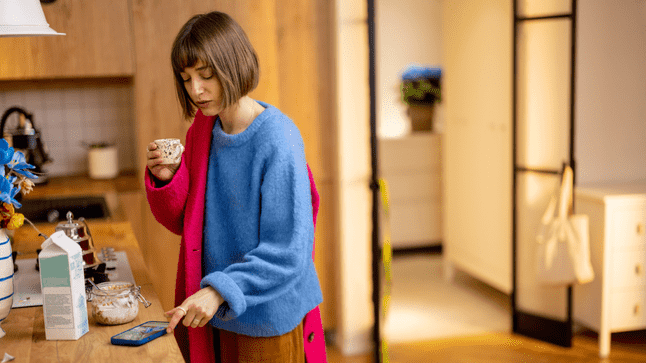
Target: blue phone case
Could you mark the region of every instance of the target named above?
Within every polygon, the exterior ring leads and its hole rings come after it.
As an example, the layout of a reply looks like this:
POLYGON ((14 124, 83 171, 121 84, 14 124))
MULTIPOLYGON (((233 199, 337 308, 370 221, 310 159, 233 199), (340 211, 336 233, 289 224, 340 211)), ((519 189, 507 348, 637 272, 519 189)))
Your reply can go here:
POLYGON ((146 343, 156 338, 166 334, 166 329, 168 325, 168 321, 149 321, 139 325, 111 337, 111 343, 115 345, 123 345, 138 346, 146 343))

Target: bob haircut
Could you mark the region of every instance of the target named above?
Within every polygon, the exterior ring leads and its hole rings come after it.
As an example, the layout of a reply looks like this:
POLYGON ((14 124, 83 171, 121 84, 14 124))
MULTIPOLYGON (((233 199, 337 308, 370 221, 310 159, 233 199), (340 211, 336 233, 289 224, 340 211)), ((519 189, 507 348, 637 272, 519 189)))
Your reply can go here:
POLYGON ((238 100, 256 88, 259 78, 259 67, 257 55, 243 29, 229 15, 219 12, 212 12, 193 16, 182 28, 173 43, 171 54, 171 61, 174 74, 177 94, 185 116, 190 119, 195 116, 197 106, 191 99, 185 87, 181 74, 185 68, 194 66, 200 60, 212 69, 222 88, 222 109, 226 108, 238 102, 238 100))

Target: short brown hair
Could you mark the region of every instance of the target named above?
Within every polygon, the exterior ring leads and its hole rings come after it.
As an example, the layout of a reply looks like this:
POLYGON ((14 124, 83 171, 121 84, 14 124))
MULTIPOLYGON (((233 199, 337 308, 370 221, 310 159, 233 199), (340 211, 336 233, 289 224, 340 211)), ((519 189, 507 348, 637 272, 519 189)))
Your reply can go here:
POLYGON ((211 67, 222 87, 222 107, 227 108, 256 88, 259 78, 259 67, 257 55, 243 29, 227 14, 220 12, 211 12, 193 16, 182 28, 174 41, 171 53, 171 61, 174 74, 177 94, 185 116, 189 118, 195 116, 196 106, 186 91, 181 74, 185 68, 194 66, 200 60, 211 67))

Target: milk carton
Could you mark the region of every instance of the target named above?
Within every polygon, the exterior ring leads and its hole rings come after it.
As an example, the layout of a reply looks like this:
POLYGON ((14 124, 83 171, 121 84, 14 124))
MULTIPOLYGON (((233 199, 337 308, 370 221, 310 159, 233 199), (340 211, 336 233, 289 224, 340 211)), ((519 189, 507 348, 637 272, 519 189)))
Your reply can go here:
POLYGON ((86 300, 84 272, 81 247, 61 231, 57 231, 41 245, 42 250, 39 255, 41 289, 43 297, 44 321, 46 336, 46 340, 76 340, 89 331, 86 300))

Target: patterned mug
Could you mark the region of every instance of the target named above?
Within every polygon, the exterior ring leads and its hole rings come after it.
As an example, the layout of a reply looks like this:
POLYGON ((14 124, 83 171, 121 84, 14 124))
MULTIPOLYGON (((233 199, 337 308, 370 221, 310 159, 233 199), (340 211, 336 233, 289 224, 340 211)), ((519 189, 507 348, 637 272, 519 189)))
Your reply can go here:
POLYGON ((158 149, 162 151, 162 156, 163 162, 160 164, 176 164, 180 163, 182 154, 185 148, 181 143, 180 139, 172 138, 167 138, 165 139, 159 139, 154 141, 158 149))

